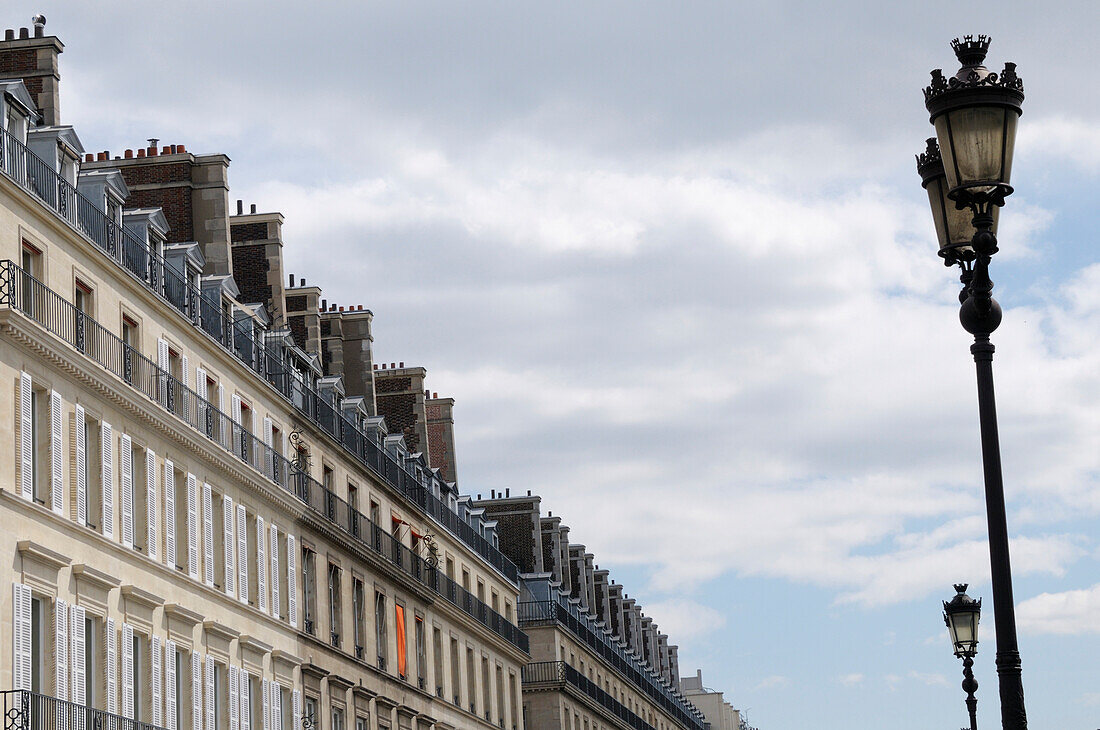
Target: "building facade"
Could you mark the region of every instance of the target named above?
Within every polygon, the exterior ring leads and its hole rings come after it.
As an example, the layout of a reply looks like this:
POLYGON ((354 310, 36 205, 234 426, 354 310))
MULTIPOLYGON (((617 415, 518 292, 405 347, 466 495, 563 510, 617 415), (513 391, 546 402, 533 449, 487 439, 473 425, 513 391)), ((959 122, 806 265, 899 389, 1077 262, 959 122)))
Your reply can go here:
POLYGON ((681 688, 684 694, 703 714, 711 730, 746 730, 742 724, 741 713, 725 700, 723 693, 706 687, 703 683, 702 670, 697 670, 695 677, 686 677, 681 680, 681 688))
POLYGON ((0 635, 12 650, 0 658, 0 682, 8 728, 156 727, 171 730, 397 730, 524 727, 520 681, 530 660, 528 636, 518 628, 519 570, 501 551, 494 523, 455 486, 453 445, 429 443, 434 424, 450 436, 450 399, 417 397, 426 415, 391 435, 378 409, 369 309, 328 306, 318 289, 283 273, 281 215, 229 207, 228 156, 193 153, 180 144, 87 154, 74 128, 61 123, 59 58, 64 44, 43 32, 44 20, 0 41, 0 382, 0 438, 9 446, 0 462, 0 635), (447 455, 446 475, 430 454, 447 455), (409 433, 427 442, 409 448, 409 433))

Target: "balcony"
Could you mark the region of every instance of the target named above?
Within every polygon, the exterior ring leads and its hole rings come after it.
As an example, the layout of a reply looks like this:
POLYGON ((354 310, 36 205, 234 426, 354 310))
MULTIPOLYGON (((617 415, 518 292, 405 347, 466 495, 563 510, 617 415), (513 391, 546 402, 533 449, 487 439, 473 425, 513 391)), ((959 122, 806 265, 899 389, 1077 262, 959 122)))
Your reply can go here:
POLYGON ((203 437, 226 450, 266 478, 274 488, 289 493, 305 504, 311 512, 343 533, 352 545, 381 555, 394 568, 440 596, 502 638, 529 654, 528 636, 438 570, 432 565, 310 476, 298 464, 287 459, 184 384, 9 260, 0 261, 0 305, 18 312, 97 363, 164 410, 174 414, 203 437))
POLYGON ((0 691, 3 696, 3 710, 4 730, 164 730, 157 726, 43 695, 23 690, 0 691))
POLYGON ((333 441, 362 465, 473 550, 514 584, 519 582, 517 566, 427 488, 357 425, 298 373, 282 349, 268 342, 268 332, 248 317, 239 321, 222 311, 221 303, 204 295, 175 267, 108 216, 14 137, 0 129, 0 171, 32 195, 78 233, 87 239, 143 286, 180 313, 194 327, 206 333, 217 344, 274 388, 297 412, 327 434, 333 441))
POLYGON ((522 685, 525 690, 563 689, 571 687, 598 703, 603 708, 635 730, 654 730, 654 728, 615 699, 569 664, 563 661, 529 663, 522 668, 522 685))
POLYGON ((522 628, 555 625, 566 629, 575 637, 604 659, 637 689, 686 727, 695 730, 704 730, 705 719, 696 707, 660 682, 648 668, 642 666, 633 654, 624 650, 590 619, 574 607, 567 607, 555 601, 519 602, 517 609, 519 623, 522 628))

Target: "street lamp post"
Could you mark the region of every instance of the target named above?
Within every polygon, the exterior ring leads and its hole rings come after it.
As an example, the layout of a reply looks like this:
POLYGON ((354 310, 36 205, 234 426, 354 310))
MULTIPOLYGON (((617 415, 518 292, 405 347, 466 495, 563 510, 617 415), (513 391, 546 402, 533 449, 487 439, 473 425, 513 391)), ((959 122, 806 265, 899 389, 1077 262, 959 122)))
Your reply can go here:
POLYGON ((977 730, 976 715, 976 700, 975 693, 979 685, 974 677, 972 668, 978 642, 977 633, 981 607, 981 599, 975 600, 966 595, 967 584, 955 584, 956 596, 949 602, 943 602, 943 617, 948 629, 955 655, 963 660, 963 677, 962 688, 967 694, 966 704, 970 721, 970 730, 977 730))
POLYGON ((989 337, 1001 322, 1001 308, 993 298, 988 264, 998 249, 996 233, 998 211, 1013 188, 1009 185, 1017 122, 1022 112, 1023 86, 1013 63, 1007 63, 1000 74, 990 72, 983 64, 991 40, 986 36, 968 36, 951 42, 962 69, 947 79, 939 68, 931 72, 932 82, 924 91, 926 106, 938 141, 918 157, 918 168, 929 197, 942 256, 946 265, 958 265, 962 272, 960 323, 975 339, 970 351, 975 359, 997 649, 996 656, 1003 730, 1025 730, 1027 726, 1015 623, 1009 551, 992 370, 994 348, 989 337))

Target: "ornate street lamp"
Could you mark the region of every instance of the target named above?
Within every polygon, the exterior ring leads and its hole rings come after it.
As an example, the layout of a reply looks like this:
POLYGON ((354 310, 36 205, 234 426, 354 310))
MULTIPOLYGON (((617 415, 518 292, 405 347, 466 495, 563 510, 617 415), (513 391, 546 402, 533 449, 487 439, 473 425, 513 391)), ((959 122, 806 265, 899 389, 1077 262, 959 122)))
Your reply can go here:
POLYGON ((981 438, 990 557, 1002 723, 1003 730, 1025 730, 1027 726, 1017 641, 992 368, 994 348, 989 337, 1001 322, 1001 309, 992 296, 993 284, 989 275, 989 262, 998 249, 996 233, 997 212, 1013 189, 1009 183, 1018 120, 1022 112, 1023 86, 1013 63, 1008 63, 1000 74, 990 72, 983 64, 991 40, 986 36, 968 36, 951 42, 962 69, 948 79, 939 68, 931 72, 932 82, 924 91, 925 102, 939 145, 931 144, 918 159, 918 168, 930 200, 942 257, 947 265, 958 265, 962 271, 961 326, 975 337, 971 350, 976 364, 981 438))
POLYGON ((955 584, 957 594, 951 601, 943 603, 943 617, 948 629, 955 655, 963 660, 963 669, 964 679, 961 686, 967 694, 966 705, 968 709, 970 721, 970 730, 977 730, 976 717, 976 700, 975 693, 978 687, 972 671, 973 660, 978 642, 977 633, 981 608, 981 599, 975 600, 965 594, 968 584, 955 584))

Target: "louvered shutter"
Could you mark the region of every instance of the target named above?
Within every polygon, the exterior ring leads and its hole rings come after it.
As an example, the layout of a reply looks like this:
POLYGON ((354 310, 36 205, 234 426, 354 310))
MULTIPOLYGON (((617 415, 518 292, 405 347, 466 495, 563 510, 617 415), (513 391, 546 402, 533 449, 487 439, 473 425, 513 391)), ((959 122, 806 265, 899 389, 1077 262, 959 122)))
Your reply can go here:
POLYGON ((82 706, 86 704, 86 655, 85 634, 86 610, 82 607, 74 605, 69 607, 70 621, 70 649, 69 656, 71 669, 70 680, 70 698, 73 703, 82 706))
POLYGON ((227 449, 231 448, 229 440, 230 436, 227 430, 227 426, 221 416, 226 412, 225 403, 225 397, 224 386, 219 383, 217 388, 218 398, 218 405, 220 425, 220 435, 222 446, 227 449))
POLYGON ((156 481, 156 463, 155 454, 151 449, 146 449, 146 500, 147 546, 148 556, 155 560, 157 556, 158 534, 157 528, 158 522, 156 481))
POLYGON ((133 627, 123 622, 121 631, 122 643, 122 713, 126 718, 134 719, 134 680, 133 669, 134 663, 133 642, 134 636, 133 627))
POLYGON ((151 693, 152 703, 152 722, 155 727, 164 727, 162 712, 162 689, 163 685, 162 660, 160 637, 153 635, 150 639, 150 653, 152 673, 151 693))
POLYGON ((32 627, 31 606, 32 596, 30 587, 16 582, 13 586, 13 688, 17 690, 31 690, 32 680, 32 627))
POLYGON ((242 456, 241 448, 242 444, 241 435, 242 409, 242 402, 240 396, 236 394, 231 394, 231 418, 233 423, 231 427, 232 433, 231 449, 239 456, 242 456))
POLYGON ((164 462, 163 480, 164 484, 165 547, 164 562, 170 569, 175 569, 177 564, 176 527, 175 480, 174 465, 172 461, 166 458, 164 462))
POLYGON ((69 701, 69 661, 68 657, 69 639, 68 629, 69 625, 68 605, 65 601, 58 598, 55 602, 55 630, 54 635, 55 643, 54 656, 55 678, 55 695, 59 700, 69 701))
POLYGON ((180 698, 177 695, 176 659, 177 655, 175 642, 171 640, 166 640, 164 647, 165 683, 165 721, 163 726, 168 730, 181 730, 177 724, 177 716, 178 712, 177 705, 180 698))
POLYGON ((160 401, 162 405, 166 406, 168 401, 168 394, 169 384, 168 380, 169 362, 169 345, 167 341, 162 338, 157 341, 158 349, 158 355, 157 364, 160 371, 157 375, 160 383, 160 401))
POLYGON ((280 580, 278 550, 278 531, 276 526, 273 522, 270 526, 270 571, 271 593, 271 601, 270 612, 273 617, 278 618, 280 606, 280 580))
POLYGON ((245 670, 241 668, 240 675, 240 730, 251 730, 251 708, 250 685, 250 674, 245 670))
POLYGON ((247 542, 247 519, 245 506, 238 504, 237 509, 238 569, 239 575, 238 596, 241 602, 247 604, 249 600, 248 569, 248 561, 250 557, 248 553, 247 542))
POLYGON ((191 654, 192 674, 192 730, 203 730, 203 704, 202 700, 203 694, 202 668, 203 660, 201 654, 195 652, 191 654))
POLYGON ((265 457, 264 461, 265 475, 274 480, 274 456, 272 448, 273 444, 273 424, 271 418, 265 417, 263 420, 263 436, 265 447, 265 457))
POLYGON ((293 729, 296 730, 301 726, 301 696, 299 690, 293 690, 292 695, 292 709, 293 729))
POLYGON ((133 484, 132 440, 128 435, 122 434, 120 438, 120 452, 119 456, 120 468, 120 497, 122 542, 127 548, 132 548, 134 543, 133 484))
POLYGON ((20 440, 20 488, 21 496, 28 501, 32 501, 34 497, 34 486, 33 482, 34 458, 33 427, 32 377, 27 373, 23 371, 20 376, 20 418, 19 422, 20 440))
POLYGON ((105 633, 105 671, 106 677, 107 711, 112 714, 118 714, 117 671, 117 638, 114 619, 107 618, 105 633))
POLYGON ((267 571, 266 552, 265 548, 267 536, 263 517, 257 516, 256 534, 257 558, 257 608, 262 612, 267 613, 267 594, 266 575, 267 571))
POLYGON ((189 391, 190 387, 190 383, 189 360, 187 355, 181 355, 181 383, 183 387, 180 390, 180 396, 181 402, 176 404, 177 413, 190 424, 193 424, 192 415, 192 403, 189 391))
POLYGON ((215 723, 215 692, 214 669, 214 658, 207 654, 205 662, 205 699, 206 721, 206 730, 217 730, 215 723))
POLYGON ((114 539, 114 508, 113 461, 114 457, 113 440, 113 429, 109 423, 101 422, 101 454, 102 534, 114 539))
POLYGON ((50 392, 50 443, 51 465, 51 508, 58 515, 64 514, 63 454, 62 445, 62 402, 60 394, 55 391, 50 392))
POLYGON ((213 521, 213 508, 212 489, 210 484, 204 482, 203 489, 203 530, 204 552, 204 578, 207 585, 212 587, 214 583, 214 544, 213 521))
POLYGON ((240 717, 240 672, 237 666, 231 665, 229 668, 228 680, 229 678, 229 720, 230 730, 239 730, 240 725, 239 721, 240 717))
POLYGON ((273 730, 270 722, 271 706, 270 682, 265 678, 261 680, 262 700, 262 730, 273 730))
POLYGON ((74 416, 74 441, 75 445, 74 486, 74 500, 75 518, 80 526, 85 526, 88 521, 87 498, 87 443, 86 420, 84 408, 76 404, 74 416))
POLYGON ((209 436, 210 432, 207 429, 208 409, 207 405, 208 397, 207 375, 205 370, 201 368, 196 368, 196 376, 195 391, 198 397, 196 412, 197 418, 197 427, 209 436))
POLYGON ((282 730, 283 726, 282 689, 281 685, 273 681, 270 686, 272 694, 272 726, 271 730, 282 730))
POLYGON ((236 544, 234 527, 235 515, 233 500, 227 496, 223 500, 223 517, 225 573, 225 592, 231 596, 236 596, 237 572, 235 556, 236 550, 236 544))
POLYGON ((287 563, 288 570, 287 577, 288 619, 291 626, 298 628, 297 593, 297 585, 296 574, 297 568, 296 541, 293 535, 287 534, 287 563))
POLYGON ((193 474, 187 474, 186 481, 187 490, 188 544, 188 574, 194 579, 199 580, 199 557, 198 546, 199 540, 197 480, 193 474))

